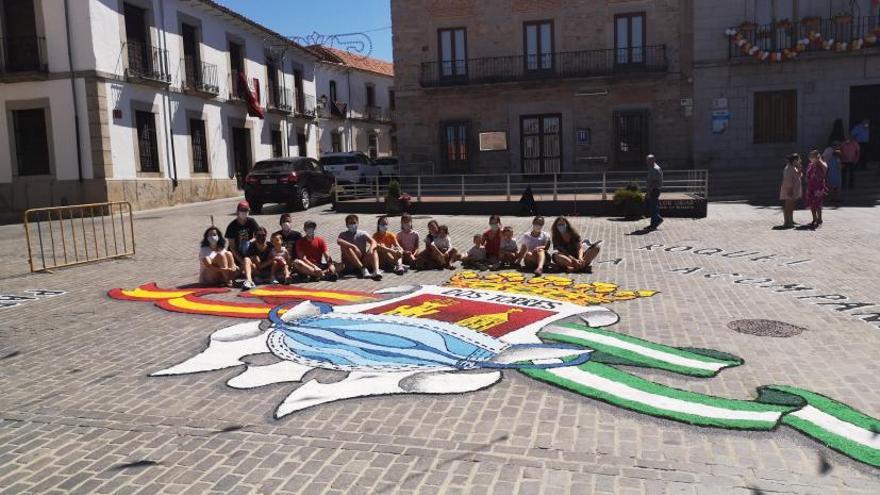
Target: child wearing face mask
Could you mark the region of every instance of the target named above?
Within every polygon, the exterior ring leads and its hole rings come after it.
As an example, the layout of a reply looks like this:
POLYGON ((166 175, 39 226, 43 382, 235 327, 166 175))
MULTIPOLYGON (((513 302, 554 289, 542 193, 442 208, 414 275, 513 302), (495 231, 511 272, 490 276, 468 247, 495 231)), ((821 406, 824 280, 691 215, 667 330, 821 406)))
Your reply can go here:
POLYGON ((283 240, 283 235, 280 233, 274 233, 271 238, 273 262, 271 270, 271 278, 273 284, 286 283, 290 276, 289 265, 291 261, 289 251, 285 246, 283 240))
POLYGON ((491 265, 495 269, 500 268, 500 247, 502 235, 502 223, 499 215, 491 215, 489 219, 489 226, 491 227, 482 234, 482 241, 486 254, 487 263, 491 265))
POLYGON ((498 268, 503 267, 516 267, 519 265, 517 261, 518 253, 519 249, 517 243, 513 238, 514 232, 512 228, 508 226, 502 228, 498 268))
POLYGON ((295 252, 295 243, 302 237, 301 233, 293 229, 291 213, 285 213, 280 216, 279 224, 282 228, 271 235, 274 236, 280 234, 282 237, 282 241, 284 246, 292 257, 295 252))
POLYGON ((292 268, 301 275, 308 277, 313 281, 323 280, 334 282, 338 280, 338 267, 333 262, 326 243, 322 237, 316 235, 317 224, 313 221, 306 221, 304 225, 304 236, 296 242, 295 257, 292 263, 292 268))
POLYGON ((200 266, 199 283, 208 286, 231 286, 238 271, 233 256, 226 248, 226 241, 217 227, 211 226, 204 232, 199 254, 200 266))
POLYGON ((408 213, 401 216, 401 230, 397 235, 397 240, 403 251, 402 256, 402 263, 408 267, 412 267, 416 264, 416 259, 420 251, 420 235, 413 229, 412 218, 408 213))
POLYGON ((237 204, 236 218, 230 222, 225 232, 228 248, 233 255, 235 261, 238 266, 244 267, 244 261, 247 256, 248 249, 253 241, 256 232, 259 226, 255 219, 249 216, 250 206, 248 202, 243 200, 237 204))
POLYGON ((398 275, 402 275, 407 271, 402 262, 403 250, 397 240, 396 236, 388 231, 389 221, 387 216, 381 216, 377 222, 377 230, 373 235, 373 239, 376 243, 376 249, 378 253, 381 268, 392 271, 398 275))
POLYGON ((534 269, 533 273, 537 276, 543 275, 543 270, 547 261, 547 252, 549 248, 551 240, 548 234, 542 230, 545 222, 543 217, 538 216, 533 219, 531 230, 521 236, 519 240, 521 247, 515 263, 518 263, 522 261, 527 268, 534 269))
POLYGON ((485 235, 475 234, 473 237, 473 246, 468 250, 467 254, 462 260, 462 266, 469 269, 482 271, 488 269, 489 263, 487 257, 487 249, 484 245, 484 241, 485 235))
POLYGON ((346 230, 340 233, 337 240, 342 256, 342 260, 347 270, 356 274, 360 278, 370 278, 377 281, 382 280, 382 274, 379 268, 379 258, 375 241, 367 232, 359 229, 359 220, 357 215, 349 215, 345 218, 346 230))
POLYGON ((263 227, 259 227, 256 232, 254 241, 250 246, 248 250, 244 265, 244 271, 246 280, 243 284, 243 290, 248 290, 255 287, 254 278, 258 277, 263 279, 271 277, 274 260, 274 250, 272 246, 268 241, 268 237, 267 230, 263 227))

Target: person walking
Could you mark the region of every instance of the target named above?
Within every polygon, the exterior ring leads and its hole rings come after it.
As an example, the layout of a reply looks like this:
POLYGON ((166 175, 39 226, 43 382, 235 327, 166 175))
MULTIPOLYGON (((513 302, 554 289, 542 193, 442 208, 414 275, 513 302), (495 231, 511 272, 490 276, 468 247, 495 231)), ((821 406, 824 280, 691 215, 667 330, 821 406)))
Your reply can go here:
POLYGON ((850 134, 840 146, 841 158, 842 185, 844 189, 853 189, 855 181, 855 168, 860 159, 860 147, 858 142, 850 134))
POLYGON ((817 150, 812 150, 809 155, 810 162, 806 173, 807 189, 805 200, 806 205, 811 211, 813 219, 810 225, 811 228, 816 229, 822 224, 822 208, 828 192, 827 181, 828 166, 821 157, 817 150))
POLYGON ((827 172, 827 184, 829 191, 829 199, 835 203, 839 203, 841 199, 842 173, 841 170, 841 153, 839 148, 833 150, 832 154, 829 160, 825 161, 828 167, 827 172))
POLYGON ((859 169, 864 169, 867 167, 868 159, 868 150, 870 139, 870 120, 865 117, 858 125, 854 126, 850 134, 859 143, 860 151, 858 165, 859 169))
POLYGON ((649 154, 646 158, 646 162, 648 167, 648 173, 646 183, 646 188, 647 192, 646 197, 647 207, 651 220, 648 230, 656 230, 664 220, 660 215, 659 208, 659 199, 662 191, 663 183, 663 173, 662 169, 657 162, 656 158, 653 154, 649 154))
POLYGON ((780 190, 780 198, 784 203, 783 208, 784 222, 781 228, 786 229, 790 229, 794 227, 793 213, 796 203, 802 197, 802 184, 801 161, 800 156, 796 153, 786 156, 786 165, 784 169, 782 184, 780 190))

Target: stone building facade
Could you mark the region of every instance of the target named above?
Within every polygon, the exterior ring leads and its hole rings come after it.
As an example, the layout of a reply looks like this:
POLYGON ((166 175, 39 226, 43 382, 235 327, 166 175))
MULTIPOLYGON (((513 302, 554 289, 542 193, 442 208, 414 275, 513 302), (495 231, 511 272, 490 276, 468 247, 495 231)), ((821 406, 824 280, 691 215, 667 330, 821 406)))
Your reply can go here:
POLYGON ((239 195, 238 185, 255 161, 279 155, 318 155, 314 66, 319 58, 314 53, 211 0, 0 0, 0 214, 35 207, 108 201, 129 201, 138 209, 239 195))
POLYGON ((727 1, 695 0, 694 5, 694 79, 695 126, 694 147, 695 166, 715 171, 770 170, 775 181, 787 153, 805 153, 814 148, 822 149, 864 118, 871 118, 871 148, 875 157, 880 157, 880 32, 878 28, 878 2, 874 0, 731 0, 727 1))
POLYGON ((537 174, 642 168, 645 153, 654 153, 671 168, 691 167, 692 57, 691 0, 580 1, 568 0, 392 0, 392 15, 400 156, 403 171, 444 174, 537 174))

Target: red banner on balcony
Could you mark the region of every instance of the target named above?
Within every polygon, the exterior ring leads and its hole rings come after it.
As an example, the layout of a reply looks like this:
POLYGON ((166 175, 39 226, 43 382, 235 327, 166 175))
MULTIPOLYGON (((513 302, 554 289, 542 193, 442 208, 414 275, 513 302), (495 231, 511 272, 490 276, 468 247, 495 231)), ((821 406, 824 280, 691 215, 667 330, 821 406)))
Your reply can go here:
POLYGON ((255 78, 253 87, 257 89, 252 91, 243 72, 238 72, 238 82, 241 94, 239 96, 246 100, 248 111, 248 115, 262 119, 264 119, 264 112, 260 105, 259 90, 259 80, 255 78))

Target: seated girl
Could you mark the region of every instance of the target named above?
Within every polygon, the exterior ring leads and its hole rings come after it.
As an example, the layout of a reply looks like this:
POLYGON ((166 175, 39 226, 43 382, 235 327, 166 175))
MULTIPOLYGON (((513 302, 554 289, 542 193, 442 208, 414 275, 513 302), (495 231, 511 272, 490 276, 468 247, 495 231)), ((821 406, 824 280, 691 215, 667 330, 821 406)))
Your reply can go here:
POLYGON ((290 277, 290 270, 291 256, 284 244, 284 237, 282 233, 276 232, 271 236, 271 241, 273 252, 273 262, 271 270, 271 279, 273 284, 282 283, 286 283, 290 277))
POLYGON ((482 271, 488 269, 489 265, 489 260, 487 256, 487 248, 483 245, 484 236, 476 233, 473 237, 473 246, 468 251, 466 256, 462 260, 462 266, 469 269, 482 271))
POLYGON ((204 232, 199 255, 200 265, 199 284, 213 286, 231 286, 238 272, 232 253, 226 249, 226 241, 218 228, 213 226, 204 232))
POLYGON ((419 270, 440 269, 444 268, 453 269, 452 263, 460 259, 457 250, 452 246, 451 241, 448 236, 448 227, 439 225, 436 220, 431 220, 428 224, 428 229, 429 233, 425 239, 425 249, 418 254, 416 261, 416 268, 419 270))
POLYGON ((553 246, 556 251, 553 255, 553 261, 561 267, 566 273, 583 272, 592 273, 591 263, 599 254, 598 243, 590 245, 588 241, 584 241, 578 233, 565 217, 560 216, 554 222, 552 228, 552 234, 553 246))

